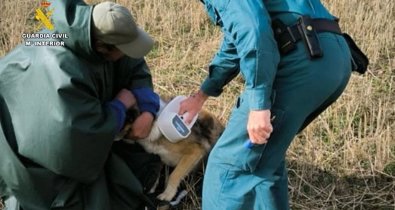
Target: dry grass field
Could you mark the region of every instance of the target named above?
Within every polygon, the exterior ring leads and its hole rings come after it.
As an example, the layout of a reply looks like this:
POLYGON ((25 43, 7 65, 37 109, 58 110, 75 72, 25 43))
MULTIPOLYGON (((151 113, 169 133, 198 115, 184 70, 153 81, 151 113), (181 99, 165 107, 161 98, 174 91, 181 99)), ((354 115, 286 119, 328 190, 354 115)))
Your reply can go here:
MULTIPOLYGON (((339 17, 342 28, 354 37, 361 47, 369 56, 371 64, 367 73, 362 76, 354 73, 346 90, 340 99, 320 116, 303 132, 295 139, 287 155, 289 174, 289 190, 292 209, 364 209, 395 210, 395 34, 395 0, 323 0, 333 14, 339 17)), ((117 2, 126 6, 133 11, 138 23, 156 39, 155 49, 146 58, 152 70, 156 90, 161 94, 188 95, 197 90, 201 82, 207 74, 207 67, 218 47, 222 36, 219 30, 211 24, 198 0, 118 0, 117 2)), ((21 33, 33 31, 34 9, 39 5, 39 1, 21 0, 0 0, 0 56, 4 55, 21 42, 21 33)), ((215 113, 225 123, 236 98, 243 87, 243 80, 239 77, 230 83, 220 97, 210 99, 205 107, 215 113)), ((190 193, 192 200, 182 208, 191 210, 200 209, 199 202, 194 194, 190 193)))

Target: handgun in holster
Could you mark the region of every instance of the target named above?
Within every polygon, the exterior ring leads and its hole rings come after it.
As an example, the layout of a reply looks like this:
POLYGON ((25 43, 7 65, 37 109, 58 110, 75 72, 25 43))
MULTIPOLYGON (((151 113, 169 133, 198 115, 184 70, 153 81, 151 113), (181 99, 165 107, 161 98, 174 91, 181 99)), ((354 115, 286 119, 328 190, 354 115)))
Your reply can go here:
POLYGON ((289 30, 289 27, 283 23, 280 19, 276 19, 272 21, 272 26, 274 34, 274 37, 277 42, 280 53, 285 55, 289 52, 290 52, 296 48, 296 41, 293 35, 289 30))
POLYGON ((306 48, 309 52, 310 58, 318 58, 323 56, 323 52, 319 42, 316 29, 314 27, 313 21, 310 17, 306 16, 303 16, 298 19, 298 29, 300 34, 301 34, 303 41, 305 44, 306 48))

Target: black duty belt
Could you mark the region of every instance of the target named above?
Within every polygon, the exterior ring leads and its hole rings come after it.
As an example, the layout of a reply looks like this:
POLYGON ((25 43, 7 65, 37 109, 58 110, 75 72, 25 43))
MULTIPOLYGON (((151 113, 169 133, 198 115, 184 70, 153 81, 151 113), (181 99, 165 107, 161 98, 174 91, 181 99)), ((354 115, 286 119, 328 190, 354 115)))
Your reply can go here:
POLYGON ((286 54, 296 48, 295 43, 301 40, 305 42, 306 46, 310 53, 310 57, 322 57, 322 52, 318 42, 318 38, 316 37, 316 33, 325 32, 330 32, 338 34, 342 34, 341 30, 337 21, 338 20, 333 20, 318 18, 311 18, 307 16, 303 16, 298 19, 296 24, 289 26, 285 25, 281 20, 277 19, 272 21, 272 26, 275 38, 277 42, 279 50, 282 54, 286 54))

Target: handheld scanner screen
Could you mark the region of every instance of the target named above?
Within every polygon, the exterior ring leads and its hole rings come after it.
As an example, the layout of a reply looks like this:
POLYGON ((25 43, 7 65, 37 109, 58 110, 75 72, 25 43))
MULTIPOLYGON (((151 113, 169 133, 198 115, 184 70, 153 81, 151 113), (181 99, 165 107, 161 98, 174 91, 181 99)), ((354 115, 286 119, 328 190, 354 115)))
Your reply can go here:
POLYGON ((189 134, 189 130, 187 126, 186 126, 181 118, 177 115, 172 119, 172 123, 173 125, 179 133, 183 136, 187 136, 189 134))

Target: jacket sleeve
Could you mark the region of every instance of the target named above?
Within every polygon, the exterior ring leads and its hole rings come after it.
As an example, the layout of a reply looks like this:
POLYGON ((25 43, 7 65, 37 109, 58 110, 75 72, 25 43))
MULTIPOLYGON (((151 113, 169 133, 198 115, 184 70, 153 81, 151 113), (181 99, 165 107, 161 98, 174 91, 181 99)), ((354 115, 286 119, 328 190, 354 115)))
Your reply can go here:
POLYGON ((115 67, 117 72, 116 73, 115 84, 118 85, 117 91, 123 88, 127 88, 132 91, 132 92, 136 98, 138 106, 142 112, 146 111, 152 113, 155 117, 159 108, 159 96, 154 92, 153 88, 152 77, 149 69, 144 59, 134 59, 126 56, 116 63, 115 67))
MULTIPOLYGON (((67 83, 67 78, 64 78, 64 83, 56 87, 48 87, 55 90, 45 90, 40 94, 35 95, 34 101, 38 101, 45 98, 45 94, 50 95, 47 99, 49 103, 45 103, 37 104, 35 112, 39 112, 40 117, 32 119, 31 123, 36 125, 23 131, 24 136, 19 136, 18 140, 24 142, 19 148, 20 152, 34 161, 56 173, 65 176, 70 177, 82 182, 90 182, 96 179, 102 170, 108 157, 115 135, 119 129, 118 115, 111 107, 101 102, 96 94, 94 94, 93 87, 88 81, 73 77, 67 83), (44 110, 48 110, 46 114, 44 110)), ((30 118, 32 114, 28 113, 26 117, 30 118)))
POLYGON ((115 83, 118 87, 118 89, 125 88, 129 89, 142 88, 148 88, 153 89, 152 77, 149 68, 146 63, 146 62, 143 58, 139 59, 134 59, 126 56, 119 60, 115 65, 115 73, 116 77, 115 79, 115 83))
MULTIPOLYGON (((110 107, 103 104, 99 99, 99 95, 93 81, 88 74, 91 70, 71 53, 63 52, 61 48, 41 48, 37 51, 33 48, 24 48, 25 52, 18 51, 20 53, 7 56, 9 60, 4 60, 7 77, 0 79, 0 84, 4 84, 6 88, 2 88, 1 94, 4 100, 1 111, 9 114, 10 120, 5 122, 14 132, 18 147, 18 154, 57 174, 75 179, 81 182, 90 182, 96 179, 102 170, 110 152, 114 137, 117 131, 117 115, 110 107), (47 59, 45 63, 35 57, 41 58, 50 54, 61 53, 58 59, 47 59), (20 59, 25 56, 26 52, 31 55, 32 59, 24 61, 20 59), (6 81, 13 77, 12 83, 6 81)), ((0 64, 0 73, 3 68, 0 64)))
POLYGON ((222 44, 220 49, 215 56, 209 67, 209 74, 201 86, 201 90, 205 93, 210 96, 218 96, 223 92, 223 87, 229 83, 240 71, 239 64, 240 59, 238 58, 237 51, 234 45, 229 41, 227 37, 224 37, 222 44))
MULTIPOLYGON (((247 0, 245 1, 224 1, 229 2, 227 6, 215 4, 222 4, 224 3, 211 2, 217 11, 219 18, 221 18, 221 25, 224 35, 229 42, 233 44, 235 48, 232 52, 239 57, 239 68, 245 80, 245 91, 249 98, 250 110, 257 110, 270 109, 271 105, 271 100, 272 86, 279 60, 279 55, 271 27, 270 21, 270 17, 262 1, 260 0, 247 0)), ((230 79, 229 74, 221 74, 223 67, 213 65, 211 72, 217 72, 208 77, 223 78, 219 80, 226 81, 230 79)), ((234 58, 234 56, 218 56, 214 59, 214 63, 228 63, 230 58, 234 58), (217 62, 216 58, 222 60, 217 62)), ((219 90, 224 83, 212 83, 212 87, 205 85, 204 89, 209 89, 209 91, 219 90)), ((222 47, 219 53, 224 52, 222 47)), ((229 69, 229 66, 224 67, 229 69)))

